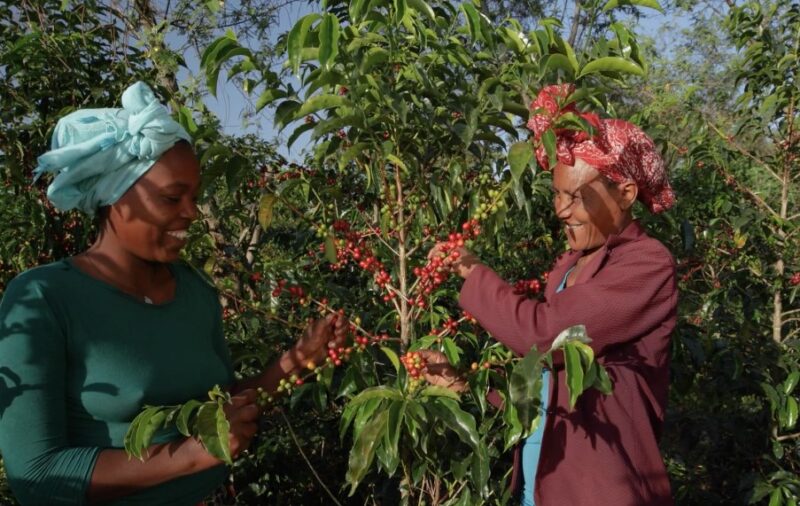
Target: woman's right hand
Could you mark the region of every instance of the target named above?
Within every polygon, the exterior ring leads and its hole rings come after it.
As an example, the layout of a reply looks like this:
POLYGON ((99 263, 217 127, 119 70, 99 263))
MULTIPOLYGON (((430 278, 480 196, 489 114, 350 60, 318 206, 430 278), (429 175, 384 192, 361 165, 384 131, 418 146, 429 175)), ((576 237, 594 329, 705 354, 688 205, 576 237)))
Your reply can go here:
POLYGON ((468 385, 464 378, 460 376, 456 370, 450 363, 446 356, 441 352, 435 350, 425 349, 421 349, 416 351, 425 361, 427 365, 422 371, 424 379, 430 384, 447 388, 455 392, 460 393, 466 390, 468 385))
MULTIPOLYGON (((260 414, 260 409, 256 403, 257 397, 257 391, 253 389, 246 389, 232 396, 230 403, 224 406, 225 415, 229 423, 229 441, 231 456, 234 459, 238 458, 249 446, 258 429, 258 421, 260 414)), ((212 467, 222 463, 201 447, 201 453, 199 457, 201 468, 212 467)))

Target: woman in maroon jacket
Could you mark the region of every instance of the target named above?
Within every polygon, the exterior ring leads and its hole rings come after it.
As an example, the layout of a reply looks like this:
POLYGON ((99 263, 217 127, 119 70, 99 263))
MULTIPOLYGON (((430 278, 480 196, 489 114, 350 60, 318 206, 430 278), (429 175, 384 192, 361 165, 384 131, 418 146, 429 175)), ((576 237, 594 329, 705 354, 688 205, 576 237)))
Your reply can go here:
MULTIPOLYGON (((669 377, 669 339, 675 324, 677 296, 674 262, 668 250, 660 242, 647 236, 643 228, 632 218, 631 209, 637 198, 652 212, 662 212, 675 202, 661 159, 651 140, 638 127, 620 120, 600 120, 597 116, 580 113, 594 128, 595 136, 572 130, 556 130, 558 162, 553 169, 554 210, 563 224, 570 250, 555 262, 543 302, 516 295, 512 287, 465 249, 450 267, 465 279, 458 303, 498 340, 522 356, 535 344, 538 350, 548 350, 557 334, 570 326, 584 324, 597 360, 607 369, 615 389, 608 397, 595 390, 586 390, 573 409, 569 409, 562 353, 555 353, 541 449, 535 476, 523 476, 523 480, 535 480, 534 498, 523 497, 525 505, 533 498, 537 506, 566 505, 660 506, 672 504, 669 482, 658 446, 666 406, 669 377)), ((563 112, 578 113, 569 99, 573 87, 564 85, 545 88, 532 105, 533 116, 528 125, 537 142, 563 112)), ((540 146, 536 153, 541 167, 549 168, 546 152, 540 146)), ((519 486, 520 467, 516 458, 514 483, 519 486)), ((439 254, 439 244, 430 254, 439 254)))

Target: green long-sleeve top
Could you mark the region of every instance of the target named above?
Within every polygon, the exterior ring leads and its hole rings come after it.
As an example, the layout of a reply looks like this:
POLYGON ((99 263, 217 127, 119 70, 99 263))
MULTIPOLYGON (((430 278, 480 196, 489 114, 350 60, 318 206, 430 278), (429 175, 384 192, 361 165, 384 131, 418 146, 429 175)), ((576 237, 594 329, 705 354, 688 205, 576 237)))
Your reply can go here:
MULTIPOLYGON (((213 384, 228 385, 234 380, 231 363, 222 333, 221 310, 215 290, 185 264, 169 265, 177 283, 174 300, 163 304, 147 304, 79 270, 69 259, 23 272, 9 284, 0 303, 0 449, 12 490, 22 505, 85 505, 86 492, 99 451, 109 448, 121 448, 129 424, 144 405, 169 405, 204 397, 213 384)), ((196 505, 224 480, 227 472, 223 465, 209 470, 173 480, 116 501, 114 505, 143 504, 196 505)), ((159 435, 159 442, 182 437, 175 431, 159 435)))

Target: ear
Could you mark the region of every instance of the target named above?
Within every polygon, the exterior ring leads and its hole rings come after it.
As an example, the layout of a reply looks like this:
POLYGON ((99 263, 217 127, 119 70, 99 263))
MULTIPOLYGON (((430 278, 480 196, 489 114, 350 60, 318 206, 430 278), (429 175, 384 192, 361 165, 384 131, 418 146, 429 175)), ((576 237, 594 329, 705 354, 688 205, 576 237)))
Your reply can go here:
POLYGON ((628 211, 634 204, 638 195, 638 186, 633 180, 627 180, 617 185, 619 195, 619 204, 623 211, 628 211))

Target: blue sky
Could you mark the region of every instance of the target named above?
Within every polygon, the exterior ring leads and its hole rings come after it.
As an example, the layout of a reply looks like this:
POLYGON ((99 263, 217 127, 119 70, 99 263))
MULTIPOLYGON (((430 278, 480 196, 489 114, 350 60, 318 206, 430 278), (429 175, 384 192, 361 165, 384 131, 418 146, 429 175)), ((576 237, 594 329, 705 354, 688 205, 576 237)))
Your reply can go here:
MULTIPOLYGON (((278 139, 278 152, 291 161, 299 161, 302 157, 303 150, 308 141, 308 135, 301 136, 289 151, 285 142, 288 131, 281 137, 273 127, 272 111, 268 108, 248 118, 246 113, 254 109, 253 103, 258 96, 249 97, 233 85, 227 83, 221 74, 216 98, 209 94, 204 100, 208 108, 219 117, 225 132, 229 134, 253 133, 267 140, 278 139)), ((688 26, 688 20, 671 18, 649 9, 643 9, 639 33, 655 38, 659 49, 668 48, 676 42, 675 29, 667 31, 660 29, 667 21, 676 22, 682 28, 688 26)), ((308 13, 319 9, 317 4, 299 2, 283 8, 279 13, 279 23, 274 31, 275 37, 288 31, 299 18, 308 13)), ((197 75, 199 64, 196 54, 190 53, 185 56, 189 69, 183 70, 178 76, 181 80, 190 74, 197 75)))

